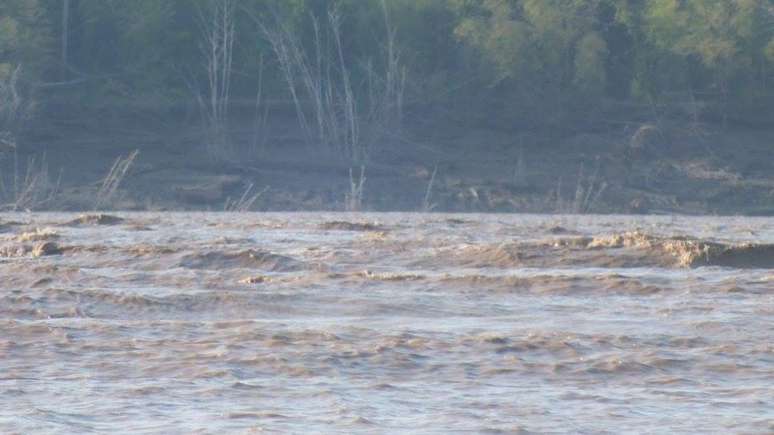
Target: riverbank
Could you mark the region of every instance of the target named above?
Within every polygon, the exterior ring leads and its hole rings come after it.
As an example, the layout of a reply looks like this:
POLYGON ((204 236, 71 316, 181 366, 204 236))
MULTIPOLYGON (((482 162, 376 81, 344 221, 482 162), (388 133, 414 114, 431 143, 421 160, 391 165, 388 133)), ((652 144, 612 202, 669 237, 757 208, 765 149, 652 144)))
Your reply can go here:
POLYGON ((474 128, 447 120, 415 122, 371 149, 363 171, 365 176, 360 203, 348 202, 354 180, 357 184, 362 168, 333 155, 328 150, 308 145, 291 114, 280 114, 270 117, 259 131, 251 119, 233 120, 229 136, 232 150, 217 160, 205 151, 202 137, 207 137, 192 115, 168 121, 158 117, 109 118, 86 122, 49 116, 45 124, 30 130, 16 158, 9 151, 1 156, 7 203, 13 202, 12 188, 15 159, 17 191, 23 190, 30 166, 32 172, 44 171, 49 192, 21 209, 78 211, 95 209, 136 210, 239 210, 289 211, 342 210, 354 207, 369 211, 410 211, 479 212, 689 214, 774 215, 774 159, 770 159, 774 131, 738 126, 721 127, 683 123, 617 123, 607 127, 577 128, 560 133, 489 127, 474 128), (135 150, 140 152, 108 201, 95 199, 114 160, 135 150))

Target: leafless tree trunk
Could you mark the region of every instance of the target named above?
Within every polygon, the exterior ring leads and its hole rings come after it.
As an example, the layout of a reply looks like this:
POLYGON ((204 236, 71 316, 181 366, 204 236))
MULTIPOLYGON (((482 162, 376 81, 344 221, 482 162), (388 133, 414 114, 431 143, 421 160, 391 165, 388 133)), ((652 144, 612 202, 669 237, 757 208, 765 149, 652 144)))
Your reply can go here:
POLYGON ((11 151, 16 155, 17 145, 17 135, 22 128, 24 123, 30 118, 33 108, 32 100, 20 89, 19 82, 23 70, 22 65, 17 65, 4 77, 0 77, 0 153, 11 151))
POLYGON ((253 124, 253 134, 251 148, 251 157, 258 157, 264 150, 267 138, 267 122, 269 110, 269 104, 264 104, 263 93, 263 88, 264 58, 260 54, 259 61, 258 81, 255 102, 255 118, 253 124))
POLYGON ((287 28, 275 12, 272 23, 268 24, 263 20, 257 19, 260 28, 272 47, 278 61, 294 103, 300 124, 308 140, 337 151, 348 158, 357 162, 362 161, 365 153, 359 148, 358 121, 355 95, 350 80, 350 75, 345 62, 340 30, 341 18, 337 9, 331 9, 323 26, 316 16, 310 15, 314 38, 312 50, 305 49, 298 37, 287 28), (307 98, 311 106, 312 122, 308 120, 306 112, 302 103, 301 94, 307 98), (334 47, 328 46, 325 41, 333 41, 334 47))
POLYGON ((316 143, 338 153, 351 162, 360 165, 367 163, 370 145, 386 132, 394 133, 400 126, 403 115, 403 94, 407 72, 401 66, 396 43, 397 30, 391 24, 386 1, 382 5, 388 37, 385 52, 384 71, 377 74, 369 62, 367 67, 368 88, 355 88, 343 41, 342 28, 342 17, 338 8, 329 9, 326 21, 310 14, 313 36, 312 47, 305 48, 300 40, 283 22, 279 14, 275 12, 269 21, 254 16, 277 59, 295 106, 300 125, 310 143, 316 143))
MULTIPOLYGON (((331 10, 329 13, 329 20, 335 43, 342 82, 342 93, 340 97, 340 103, 343 114, 343 129, 336 130, 343 132, 342 145, 346 148, 345 151, 354 162, 363 163, 367 158, 367 151, 366 144, 360 141, 359 132, 359 122, 355 96, 352 88, 348 69, 345 62, 340 32, 340 17, 337 10, 331 10)), ((336 116, 335 111, 332 116, 336 116)))
POLYGON ((62 22, 61 45, 62 80, 67 80, 68 72, 67 73, 68 57, 69 33, 69 24, 70 0, 63 0, 62 7, 63 7, 62 14, 62 22))
POLYGON ((202 46, 206 61, 207 77, 207 94, 204 98, 199 95, 199 101, 205 116, 210 137, 208 141, 208 152, 215 157, 226 158, 231 152, 228 141, 228 117, 233 55, 233 49, 235 38, 235 24, 236 0, 210 0, 208 10, 200 10, 200 16, 203 40, 202 46))
POLYGON ((359 177, 355 177, 351 167, 349 170, 349 175, 350 191, 345 194, 345 210, 350 212, 361 211, 362 209, 364 186, 366 180, 365 171, 365 166, 361 166, 359 177))
POLYGON ((311 142, 313 137, 311 133, 311 128, 308 122, 300 100, 296 75, 298 69, 302 67, 299 65, 300 51, 299 43, 283 24, 275 12, 273 25, 269 25, 261 19, 254 17, 266 39, 268 40, 277 59, 282 73, 294 104, 300 126, 308 141, 311 142))
POLYGON ((382 63, 382 69, 378 71, 374 69, 374 62, 368 61, 365 66, 367 81, 367 98, 368 104, 367 119, 363 119, 368 125, 367 131, 370 136, 365 140, 369 143, 377 142, 386 135, 400 134, 404 116, 404 96, 407 78, 407 70, 401 63, 401 57, 397 45, 397 28, 392 24, 386 0, 381 0, 383 20, 386 34, 382 63))
POLYGON ((19 90, 18 83, 22 70, 22 65, 17 65, 8 75, 6 78, 0 78, 0 109, 1 123, 0 128, 10 131, 15 130, 16 125, 25 118, 27 114, 24 101, 19 90))
POLYGON ((387 32, 385 59, 386 64, 384 94, 381 106, 387 112, 385 121, 393 127, 401 128, 403 116, 403 98, 407 73, 405 68, 401 66, 400 59, 400 55, 396 47, 397 29, 392 25, 386 0, 381 1, 386 33, 387 32))

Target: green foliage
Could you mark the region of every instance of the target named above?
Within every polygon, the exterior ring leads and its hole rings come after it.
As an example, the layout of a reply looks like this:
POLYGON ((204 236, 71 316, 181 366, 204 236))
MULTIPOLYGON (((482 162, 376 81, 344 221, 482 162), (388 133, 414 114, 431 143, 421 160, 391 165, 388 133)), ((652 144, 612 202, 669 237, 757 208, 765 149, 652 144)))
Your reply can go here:
MULTIPOLYGON (((458 100, 467 107, 473 103, 490 109, 506 121, 523 122, 533 111, 535 119, 546 119, 546 113, 561 119, 566 108, 595 105, 605 99, 663 101, 689 93, 712 104, 759 111, 774 78, 774 0, 385 0, 391 25, 396 31, 397 54, 408 72, 408 87, 413 101, 432 102, 458 100)), ((79 86, 68 91, 108 104, 152 97, 158 105, 173 104, 190 96, 191 87, 202 81, 201 21, 211 0, 70 0, 69 79, 82 79, 79 86)), ((285 99, 287 90, 268 45, 253 17, 274 15, 310 49, 314 44, 313 16, 324 17, 329 9, 336 6, 342 14, 342 36, 346 61, 355 86, 365 86, 369 68, 380 69, 387 37, 381 0, 240 0, 234 58, 234 100, 254 98, 261 64, 264 95, 285 99)), ((22 63, 28 82, 61 81, 62 0, 4 0, 0 2, 0 80, 22 63)), ((43 94, 43 103, 59 94, 43 94)))
POLYGON ((0 4, 0 79, 5 79, 19 64, 23 65, 28 74, 37 75, 41 74, 50 60, 51 44, 50 28, 46 19, 43 8, 38 0, 3 0, 0 4))
POLYGON ((589 32, 581 38, 577 45, 575 60, 575 69, 574 84, 587 93, 593 95, 601 95, 604 91, 606 87, 606 74, 605 64, 608 54, 607 43, 595 32, 589 32))

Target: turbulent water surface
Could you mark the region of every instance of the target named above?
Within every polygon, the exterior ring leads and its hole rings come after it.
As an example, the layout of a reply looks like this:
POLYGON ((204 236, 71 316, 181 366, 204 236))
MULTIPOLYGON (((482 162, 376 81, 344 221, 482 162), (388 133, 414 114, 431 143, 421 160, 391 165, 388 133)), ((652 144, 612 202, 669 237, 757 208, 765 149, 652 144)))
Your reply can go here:
POLYGON ((639 432, 764 433, 774 431, 774 244, 774 220, 747 218, 583 217, 495 215, 332 214, 190 214, 0 215, 0 433, 80 433, 117 431, 191 433, 278 432, 639 432))

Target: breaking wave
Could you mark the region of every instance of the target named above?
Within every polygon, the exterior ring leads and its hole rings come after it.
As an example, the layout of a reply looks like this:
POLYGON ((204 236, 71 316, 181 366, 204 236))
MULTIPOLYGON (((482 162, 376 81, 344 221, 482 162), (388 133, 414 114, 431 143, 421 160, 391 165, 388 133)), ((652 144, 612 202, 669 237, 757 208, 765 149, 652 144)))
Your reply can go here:
POLYGON ((645 267, 690 268, 705 266, 717 266, 743 269, 748 268, 774 268, 774 244, 728 244, 688 237, 661 237, 638 232, 628 232, 603 236, 562 238, 540 242, 510 242, 495 244, 465 245, 440 249, 431 260, 421 260, 416 264, 429 265, 445 262, 462 267, 484 268, 489 267, 507 268, 522 267, 585 267, 620 268, 645 267))
POLYGON ((233 252, 213 251, 202 253, 197 253, 184 256, 180 263, 181 267, 193 269, 208 269, 212 270, 242 268, 251 268, 277 272, 291 272, 301 270, 305 268, 305 263, 290 257, 272 253, 267 251, 250 249, 245 251, 233 252))

